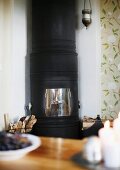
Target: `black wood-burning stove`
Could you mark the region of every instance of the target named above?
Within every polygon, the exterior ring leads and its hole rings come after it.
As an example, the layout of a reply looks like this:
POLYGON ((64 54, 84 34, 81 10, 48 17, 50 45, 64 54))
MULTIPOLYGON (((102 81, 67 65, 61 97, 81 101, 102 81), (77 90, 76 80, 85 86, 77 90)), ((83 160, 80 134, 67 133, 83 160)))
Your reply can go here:
POLYGON ((37 135, 70 138, 80 138, 80 131, 82 127, 82 123, 79 119, 78 108, 78 66, 76 50, 75 41, 75 0, 32 0, 32 52, 30 58, 30 75, 31 95, 32 111, 36 116, 38 120, 33 129, 33 134, 37 135))

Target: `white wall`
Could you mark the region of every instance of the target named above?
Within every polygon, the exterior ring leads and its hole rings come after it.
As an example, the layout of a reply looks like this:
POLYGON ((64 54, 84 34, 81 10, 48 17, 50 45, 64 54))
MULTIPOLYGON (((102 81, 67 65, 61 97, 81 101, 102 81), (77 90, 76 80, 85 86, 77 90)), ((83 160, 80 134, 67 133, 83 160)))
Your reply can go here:
POLYGON ((12 53, 11 72, 11 108, 10 112, 16 115, 17 113, 19 116, 19 117, 23 115, 24 114, 25 98, 25 59, 27 51, 27 32, 26 25, 27 27, 26 6, 26 0, 14 0, 13 9, 12 34, 12 53))
POLYGON ((81 106, 80 113, 81 118, 85 115, 89 116, 96 117, 97 114, 101 114, 100 98, 101 90, 100 83, 101 85, 100 78, 100 66, 101 62, 100 61, 101 55, 100 48, 101 50, 100 43, 100 9, 99 0, 91 0, 92 8, 92 23, 86 31, 86 28, 83 26, 82 21, 82 16, 83 2, 85 1, 77 0, 77 13, 78 19, 77 17, 78 26, 76 29, 76 38, 78 58, 79 64, 78 63, 79 69, 79 97, 81 106))
POLYGON ((26 30, 26 0, 0 0, 0 126, 4 128, 4 121, 3 114, 8 112, 11 120, 15 119, 24 115, 25 95, 25 59, 27 46, 26 43, 26 35, 27 37, 26 30))
POLYGON ((9 108, 9 104, 8 104, 10 100, 9 94, 10 92, 9 83, 10 85, 10 70, 11 52, 11 45, 10 41, 11 37, 11 4, 10 0, 0 0, 0 126, 2 127, 4 124, 3 113, 9 108))

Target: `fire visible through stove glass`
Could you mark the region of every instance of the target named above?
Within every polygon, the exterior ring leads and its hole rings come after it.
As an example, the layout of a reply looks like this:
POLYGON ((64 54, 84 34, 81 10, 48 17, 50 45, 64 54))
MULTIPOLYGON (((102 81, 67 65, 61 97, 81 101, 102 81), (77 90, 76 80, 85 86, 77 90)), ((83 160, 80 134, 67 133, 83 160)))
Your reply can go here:
POLYGON ((59 88, 57 89, 46 89, 45 96, 45 112, 46 116, 70 116, 71 114, 71 92, 69 88, 59 88))

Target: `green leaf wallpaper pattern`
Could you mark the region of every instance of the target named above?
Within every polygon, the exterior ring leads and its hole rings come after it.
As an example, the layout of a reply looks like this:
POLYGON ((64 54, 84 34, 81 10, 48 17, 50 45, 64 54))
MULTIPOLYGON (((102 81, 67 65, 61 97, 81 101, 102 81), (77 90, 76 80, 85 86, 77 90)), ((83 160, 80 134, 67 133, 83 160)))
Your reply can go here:
POLYGON ((101 104, 102 118, 107 119, 112 119, 116 118, 120 110, 120 0, 100 0, 101 6, 101 12, 100 16, 101 28, 101 51, 102 55, 101 62, 101 87, 102 91, 101 100, 101 104))

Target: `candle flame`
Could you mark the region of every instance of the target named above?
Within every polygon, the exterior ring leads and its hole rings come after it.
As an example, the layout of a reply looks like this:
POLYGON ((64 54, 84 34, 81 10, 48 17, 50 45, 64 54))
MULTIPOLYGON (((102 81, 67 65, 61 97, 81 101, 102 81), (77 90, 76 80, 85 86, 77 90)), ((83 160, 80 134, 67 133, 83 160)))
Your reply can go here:
POLYGON ((107 120, 104 125, 105 126, 103 127, 108 129, 110 126, 110 122, 111 121, 107 120))
POLYGON ((120 120, 120 113, 119 111, 118 117, 120 120))

